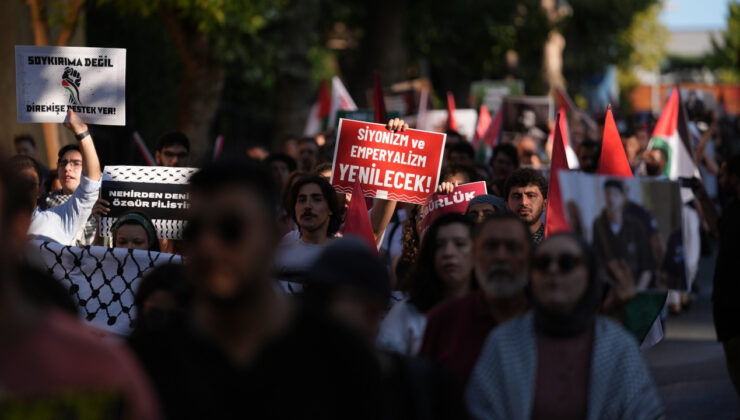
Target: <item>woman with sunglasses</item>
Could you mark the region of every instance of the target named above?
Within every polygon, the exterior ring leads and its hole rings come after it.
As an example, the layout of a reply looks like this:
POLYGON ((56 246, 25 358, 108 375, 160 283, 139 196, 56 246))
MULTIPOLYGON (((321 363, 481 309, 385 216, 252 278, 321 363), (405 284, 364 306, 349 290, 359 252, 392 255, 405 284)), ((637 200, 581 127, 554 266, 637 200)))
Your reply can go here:
POLYGON ((602 289, 597 272, 597 264, 587 245, 577 237, 569 234, 557 234, 548 238, 535 251, 531 266, 531 289, 534 309, 525 315, 501 326, 489 336, 471 378, 466 397, 468 406, 473 418, 499 419, 655 419, 664 415, 660 399, 634 338, 619 325, 597 314, 601 303, 602 289))
POLYGON ((431 225, 424 235, 418 257, 410 275, 410 285, 408 298, 395 304, 381 325, 378 341, 382 347, 402 354, 416 356, 421 347, 426 321, 426 313, 434 306, 445 300, 462 296, 468 293, 474 285, 472 251, 472 236, 473 222, 467 217, 461 214, 448 214, 442 216, 431 225))

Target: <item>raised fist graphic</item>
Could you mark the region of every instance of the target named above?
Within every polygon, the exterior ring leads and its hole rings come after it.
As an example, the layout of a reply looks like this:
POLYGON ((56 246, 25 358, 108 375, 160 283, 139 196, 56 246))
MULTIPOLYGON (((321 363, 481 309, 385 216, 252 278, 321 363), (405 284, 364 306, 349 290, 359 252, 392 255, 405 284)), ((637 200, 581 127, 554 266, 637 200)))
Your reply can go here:
POLYGON ((74 104, 81 105, 79 94, 79 88, 81 80, 81 76, 78 71, 71 67, 66 67, 62 76, 62 86, 69 92, 70 96, 69 103, 74 104))

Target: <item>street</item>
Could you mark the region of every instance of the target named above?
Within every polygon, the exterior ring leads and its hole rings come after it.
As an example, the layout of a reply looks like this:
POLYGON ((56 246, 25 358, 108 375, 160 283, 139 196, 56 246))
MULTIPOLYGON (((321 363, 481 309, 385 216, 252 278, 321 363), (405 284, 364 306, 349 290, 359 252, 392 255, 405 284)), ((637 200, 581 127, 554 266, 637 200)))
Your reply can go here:
POLYGON ((669 316, 665 324, 665 339, 644 353, 661 395, 668 419, 740 419, 740 404, 727 374, 724 356, 721 345, 717 340, 712 322, 711 301, 712 274, 713 260, 702 259, 697 280, 698 294, 689 311, 678 315, 669 316))

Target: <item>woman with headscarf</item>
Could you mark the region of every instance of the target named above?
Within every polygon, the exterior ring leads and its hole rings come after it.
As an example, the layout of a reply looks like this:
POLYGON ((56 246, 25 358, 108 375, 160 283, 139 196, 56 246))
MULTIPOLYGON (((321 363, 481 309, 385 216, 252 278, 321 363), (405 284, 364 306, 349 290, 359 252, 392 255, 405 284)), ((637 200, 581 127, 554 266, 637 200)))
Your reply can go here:
POLYGON ((548 238, 535 251, 531 266, 531 289, 534 309, 523 316, 499 327, 489 337, 473 372, 466 395, 467 405, 474 419, 656 419, 664 415, 659 396, 634 338, 619 325, 598 314, 602 293, 595 260, 588 246, 578 238, 569 234, 557 234, 548 238))
POLYGON ((111 229, 112 239, 113 239, 112 246, 116 248, 124 248, 146 250, 160 252, 160 247, 155 228, 149 218, 143 214, 138 212, 129 212, 119 217, 111 229))

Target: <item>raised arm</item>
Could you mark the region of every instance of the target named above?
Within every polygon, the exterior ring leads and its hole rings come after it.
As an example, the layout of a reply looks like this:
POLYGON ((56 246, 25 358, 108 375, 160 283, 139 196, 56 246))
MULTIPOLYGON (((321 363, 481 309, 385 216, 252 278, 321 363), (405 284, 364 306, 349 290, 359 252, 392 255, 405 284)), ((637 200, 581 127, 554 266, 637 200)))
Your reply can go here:
POLYGON ((78 140, 83 160, 82 172, 84 176, 93 181, 100 181, 102 173, 99 160, 91 135, 89 134, 88 127, 73 110, 68 109, 67 115, 64 122, 64 126, 72 132, 78 140))
MULTIPOLYGON (((393 200, 375 199, 371 213, 371 223, 376 244, 379 244, 387 227, 391 220, 396 207, 397 202, 393 200)), ((409 126, 401 119, 396 118, 389 120, 387 127, 388 129, 394 131, 405 131, 409 126)))

